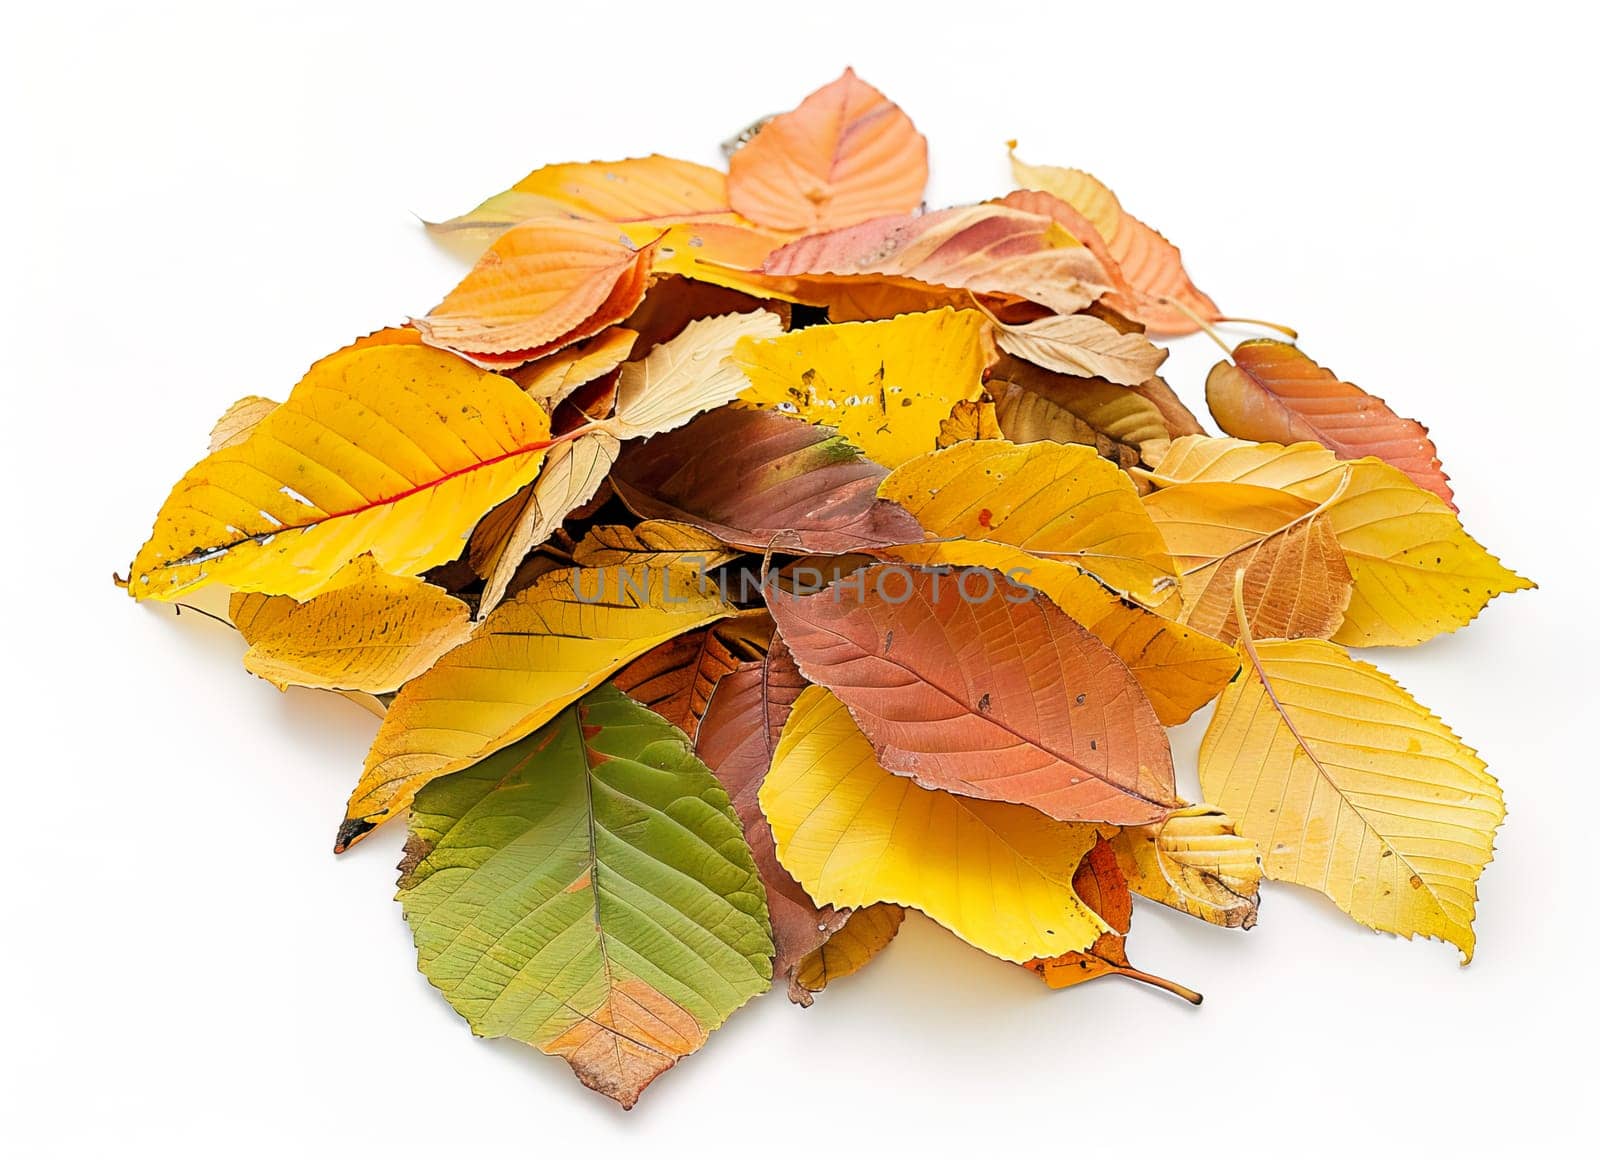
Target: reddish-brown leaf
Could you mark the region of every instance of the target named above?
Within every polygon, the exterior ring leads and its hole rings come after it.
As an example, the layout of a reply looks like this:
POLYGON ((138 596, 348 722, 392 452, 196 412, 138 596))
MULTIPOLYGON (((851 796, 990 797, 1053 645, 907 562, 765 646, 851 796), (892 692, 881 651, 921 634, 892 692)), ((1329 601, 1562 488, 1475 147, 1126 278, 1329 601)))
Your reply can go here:
POLYGON ((758 624, 752 624, 749 618, 742 616, 678 636, 645 653, 614 675, 611 683, 693 737, 718 683, 760 654, 758 624))
POLYGON ((1142 824, 1162 817, 1178 806, 1167 736, 1142 689, 1121 659, 1038 592, 1023 593, 1005 577, 986 569, 936 570, 877 564, 811 595, 766 594, 775 620, 806 678, 831 690, 847 706, 886 769, 912 778, 921 786, 969 796, 1028 805, 1057 820, 1142 824))
POLYGON ((877 276, 908 279, 931 285, 1029 299, 1061 314, 1072 314, 1098 299, 1111 285, 1098 259, 1051 219, 996 203, 944 209, 921 215, 879 218, 850 228, 799 239, 772 252, 763 264, 763 272, 775 276, 877 276))
POLYGON ((1234 350, 1233 363, 1218 363, 1207 378, 1207 404, 1225 433, 1241 439, 1287 444, 1308 440, 1321 443, 1343 460, 1375 456, 1399 469, 1421 487, 1436 494, 1455 510, 1452 492, 1428 432, 1419 422, 1399 416, 1383 401, 1314 362, 1294 346, 1276 340, 1260 339, 1242 343, 1234 350))
POLYGON ((919 524, 897 504, 877 499, 876 490, 888 472, 862 455, 830 429, 765 410, 726 407, 706 414, 684 427, 629 448, 616 465, 611 480, 626 505, 642 518, 675 520, 701 527, 729 545, 756 551, 841 553, 872 550, 925 539, 919 524))
POLYGON ((851 911, 817 906, 778 861, 771 829, 759 806, 757 797, 791 707, 806 685, 781 637, 776 637, 765 660, 742 665, 719 679, 695 736, 696 752, 727 789, 767 890, 775 949, 774 978, 783 979, 806 957, 843 926, 851 911))

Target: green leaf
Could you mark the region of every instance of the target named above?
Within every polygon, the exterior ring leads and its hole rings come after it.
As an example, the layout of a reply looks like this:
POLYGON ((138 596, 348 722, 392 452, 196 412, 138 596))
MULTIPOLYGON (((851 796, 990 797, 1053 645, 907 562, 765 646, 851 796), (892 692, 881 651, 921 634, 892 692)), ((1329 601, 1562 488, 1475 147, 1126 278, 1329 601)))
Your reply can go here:
POLYGON ((728 796, 676 727, 606 684, 562 712, 540 730, 472 766, 424 786, 414 803, 398 895, 418 947, 420 968, 480 1036, 514 1038, 566 1059, 583 1083, 630 1108, 646 1085, 702 1043, 731 1013, 770 985, 773 950, 764 890, 728 796))

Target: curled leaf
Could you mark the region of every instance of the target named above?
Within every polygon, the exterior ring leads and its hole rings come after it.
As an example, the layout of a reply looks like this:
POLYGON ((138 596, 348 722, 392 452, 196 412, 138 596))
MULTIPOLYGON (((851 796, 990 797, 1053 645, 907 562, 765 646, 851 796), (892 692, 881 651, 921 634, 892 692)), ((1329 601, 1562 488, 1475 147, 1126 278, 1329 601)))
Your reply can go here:
POLYGON ((875 275, 952 289, 1013 296, 1043 305, 1059 314, 1070 315, 1096 301, 1110 287, 1104 270, 1093 254, 1048 218, 993 203, 940 210, 920 215, 882 218, 847 229, 804 237, 770 253, 761 268, 768 275, 800 279, 801 285, 818 276, 857 277, 875 275))
POLYGON ((886 948, 898 932, 905 915, 904 908, 888 903, 880 903, 851 910, 844 925, 801 961, 789 980, 789 996, 792 1001, 807 1008, 813 1003, 815 994, 834 982, 860 971, 886 948))
POLYGON ((1262 863, 1255 842, 1238 834, 1232 819, 1212 806, 1197 805, 1174 811, 1165 821, 1142 827, 1124 827, 1110 842, 1132 892, 1219 926, 1250 929, 1257 920, 1262 863))

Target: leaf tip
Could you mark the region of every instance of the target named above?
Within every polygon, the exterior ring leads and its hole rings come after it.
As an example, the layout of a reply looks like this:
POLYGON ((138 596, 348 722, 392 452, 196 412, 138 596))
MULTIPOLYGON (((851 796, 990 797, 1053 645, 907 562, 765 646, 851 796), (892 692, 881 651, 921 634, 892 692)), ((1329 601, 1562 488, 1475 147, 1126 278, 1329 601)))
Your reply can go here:
POLYGON ((362 818, 348 818, 339 826, 334 847, 334 854, 342 854, 376 828, 376 823, 362 818))

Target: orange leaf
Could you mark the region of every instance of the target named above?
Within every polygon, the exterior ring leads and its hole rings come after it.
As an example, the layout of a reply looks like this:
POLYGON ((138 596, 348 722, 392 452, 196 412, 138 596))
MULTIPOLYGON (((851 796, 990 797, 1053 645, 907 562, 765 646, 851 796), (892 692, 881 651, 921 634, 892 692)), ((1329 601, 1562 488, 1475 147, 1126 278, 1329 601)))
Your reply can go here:
POLYGON ((503 233, 456 288, 427 316, 412 321, 428 344, 454 351, 488 369, 509 369, 598 332, 628 316, 641 302, 648 282, 652 246, 633 247, 612 225, 556 218, 531 219, 503 233))
POLYGON ((1167 990, 1198 1006, 1202 997, 1190 989, 1133 968, 1126 954, 1126 940, 1132 917, 1132 897, 1124 874, 1120 867, 1113 847, 1102 837, 1081 861, 1072 880, 1072 890, 1112 928, 1099 936, 1087 951, 1068 953, 1048 959, 1034 959, 1026 965, 1038 973, 1052 989, 1060 989, 1110 974, 1120 974, 1167 990))
POLYGON ((920 204, 928 174, 926 141, 899 107, 847 69, 840 78, 807 97, 795 110, 773 118, 729 160, 728 195, 733 209, 754 222, 777 229, 811 231, 835 229, 879 216, 912 210, 920 204))
MULTIPOLYGON (((1116 265, 1115 278, 1130 300, 1116 308, 1155 332, 1171 335, 1189 334, 1199 329, 1194 320, 1177 308, 1163 303, 1161 299, 1176 301, 1203 320, 1212 321, 1221 316, 1214 302, 1194 285, 1184 269, 1180 251, 1161 234, 1125 211, 1112 190, 1085 171, 1049 166, 1029 166, 1012 155, 1013 178, 1025 189, 1040 191, 1064 202, 1073 212, 1069 220, 1052 213, 1084 246, 1110 255, 1116 265), (1103 247, 1075 233, 1086 220, 1103 241, 1103 247)), ((1044 205, 1031 199, 1026 207, 1037 212, 1044 205)))
POLYGON ((1453 494, 1426 428, 1414 420, 1400 417, 1383 401, 1314 362, 1294 346, 1276 340, 1260 339, 1242 343, 1234 350, 1233 363, 1220 362, 1207 377, 1207 404, 1224 432, 1240 439, 1288 444, 1308 440, 1323 444, 1342 459, 1379 458, 1402 471, 1417 485, 1439 496, 1455 510, 1453 494))

